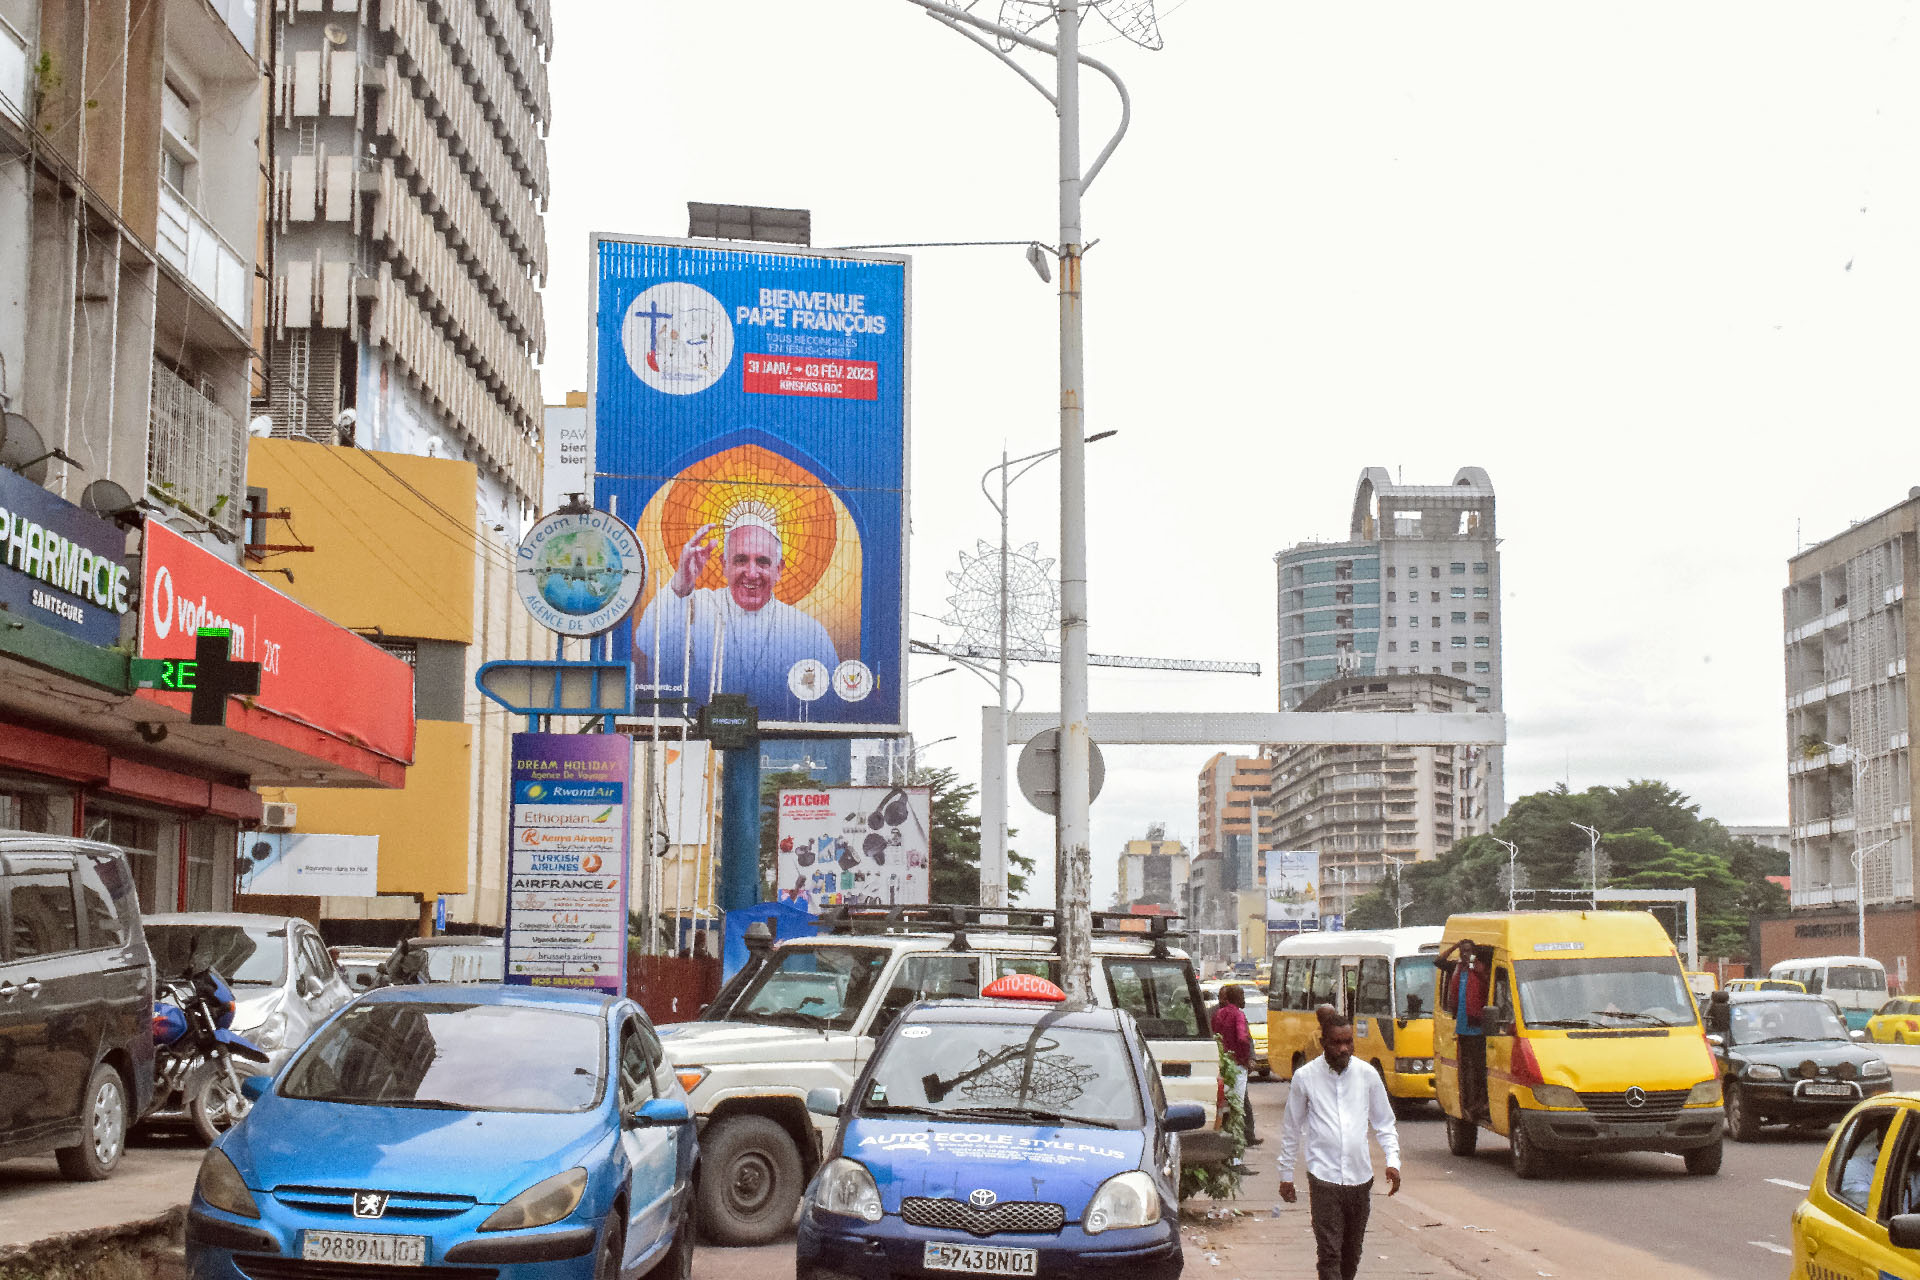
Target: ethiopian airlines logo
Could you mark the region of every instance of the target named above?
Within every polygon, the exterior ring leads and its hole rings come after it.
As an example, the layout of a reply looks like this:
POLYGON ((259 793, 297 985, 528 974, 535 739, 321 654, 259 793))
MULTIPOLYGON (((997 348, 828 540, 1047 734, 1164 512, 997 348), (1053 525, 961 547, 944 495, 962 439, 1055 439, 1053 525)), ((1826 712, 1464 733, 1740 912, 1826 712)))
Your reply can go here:
POLYGON ((650 387, 667 394, 684 395, 706 390, 722 376, 731 361, 734 329, 723 305, 707 291, 687 282, 666 282, 646 288, 630 305, 623 320, 622 341, 627 360, 635 375, 650 387))

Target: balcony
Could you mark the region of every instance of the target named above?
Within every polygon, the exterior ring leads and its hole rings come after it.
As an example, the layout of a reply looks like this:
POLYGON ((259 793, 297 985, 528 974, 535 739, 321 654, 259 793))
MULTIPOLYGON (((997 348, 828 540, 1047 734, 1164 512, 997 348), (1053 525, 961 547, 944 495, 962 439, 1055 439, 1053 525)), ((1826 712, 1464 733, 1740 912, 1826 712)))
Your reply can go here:
POLYGON ((161 183, 156 240, 160 257, 175 268, 242 332, 251 326, 250 286, 253 272, 240 256, 178 193, 161 183))
POLYGON ((0 116, 9 119, 18 125, 25 126, 28 101, 29 64, 27 38, 0 17, 0 116))
POLYGON ((207 522, 211 527, 237 537, 245 504, 243 489, 246 436, 241 422, 162 363, 154 362, 148 462, 148 492, 151 497, 207 522))

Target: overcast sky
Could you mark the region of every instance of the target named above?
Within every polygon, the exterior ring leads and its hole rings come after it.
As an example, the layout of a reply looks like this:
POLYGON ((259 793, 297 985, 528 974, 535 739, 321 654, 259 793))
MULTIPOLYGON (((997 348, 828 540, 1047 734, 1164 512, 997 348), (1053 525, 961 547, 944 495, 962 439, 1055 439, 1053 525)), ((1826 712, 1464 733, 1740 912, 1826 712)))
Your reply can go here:
MULTIPOLYGON (((1462 464, 1485 467, 1497 490, 1503 561, 1509 800, 1565 779, 1575 788, 1660 777, 1728 824, 1786 821, 1781 595, 1789 555, 1901 500, 1913 484, 1920 298, 1920 54, 1908 4, 1287 4, 1162 0, 1164 52, 1113 41, 1087 50, 1118 69, 1133 95, 1134 127, 1086 199, 1087 428, 1121 433, 1089 449, 1091 644, 1096 652, 1259 661, 1261 677, 1094 672, 1093 709, 1277 709, 1274 552, 1303 540, 1343 538, 1361 468, 1383 465, 1413 483, 1446 483, 1462 464)), ((546 397, 585 386, 587 232, 684 235, 688 199, 811 208, 815 245, 1057 237, 1053 114, 1015 75, 902 0, 556 0, 546 397)), ((974 480, 1000 456, 1057 444, 1056 300, 1013 248, 918 250, 914 262, 911 609, 938 620, 961 552, 998 531, 974 480)), ((1106 901, 1120 845, 1155 820, 1191 841, 1202 749, 1114 748, 1094 820, 1097 897, 1106 901)), ((911 724, 933 762, 978 778, 981 683, 961 671, 915 689, 911 724)), ((1058 554, 1057 469, 1045 464, 1014 488, 1014 537, 1058 554)), ((1112 95, 1088 73, 1086 154, 1096 153, 1115 121, 1112 95)), ((1015 800, 1016 848, 1051 855, 1052 822, 1015 800)), ((1029 710, 1057 708, 1057 667, 1028 667, 1029 710)), ((957 632, 916 616, 916 639, 957 632)), ((951 664, 915 657, 917 676, 951 664)))

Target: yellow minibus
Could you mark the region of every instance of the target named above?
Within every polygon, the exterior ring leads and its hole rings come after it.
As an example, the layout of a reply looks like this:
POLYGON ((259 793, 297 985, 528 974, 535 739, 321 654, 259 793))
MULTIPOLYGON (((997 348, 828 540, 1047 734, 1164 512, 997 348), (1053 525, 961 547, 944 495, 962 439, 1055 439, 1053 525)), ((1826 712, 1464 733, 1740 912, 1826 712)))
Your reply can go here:
POLYGON ((1378 1069, 1397 1110, 1434 1099, 1432 994, 1435 953, 1439 950, 1442 931, 1437 925, 1372 931, 1319 931, 1285 936, 1272 949, 1267 1017, 1268 1061, 1289 1079, 1293 1070, 1320 1052, 1319 1024, 1313 1009, 1331 1003, 1354 1021, 1355 1054, 1378 1069))

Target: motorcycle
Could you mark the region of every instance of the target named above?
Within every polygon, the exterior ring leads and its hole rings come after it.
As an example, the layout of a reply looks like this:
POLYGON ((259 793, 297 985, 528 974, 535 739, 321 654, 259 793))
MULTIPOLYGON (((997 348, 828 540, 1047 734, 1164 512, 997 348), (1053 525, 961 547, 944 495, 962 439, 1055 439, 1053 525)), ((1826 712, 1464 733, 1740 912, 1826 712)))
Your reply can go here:
POLYGON ((224 978, 213 969, 200 969, 187 976, 160 980, 153 1010, 153 1032, 156 1048, 154 1105, 145 1118, 148 1122, 185 1119, 201 1140, 209 1145, 243 1118, 250 1105, 240 1090, 241 1076, 234 1062, 237 1057, 264 1064, 271 1061, 266 1053, 230 1029, 235 1010, 234 994, 224 978))

